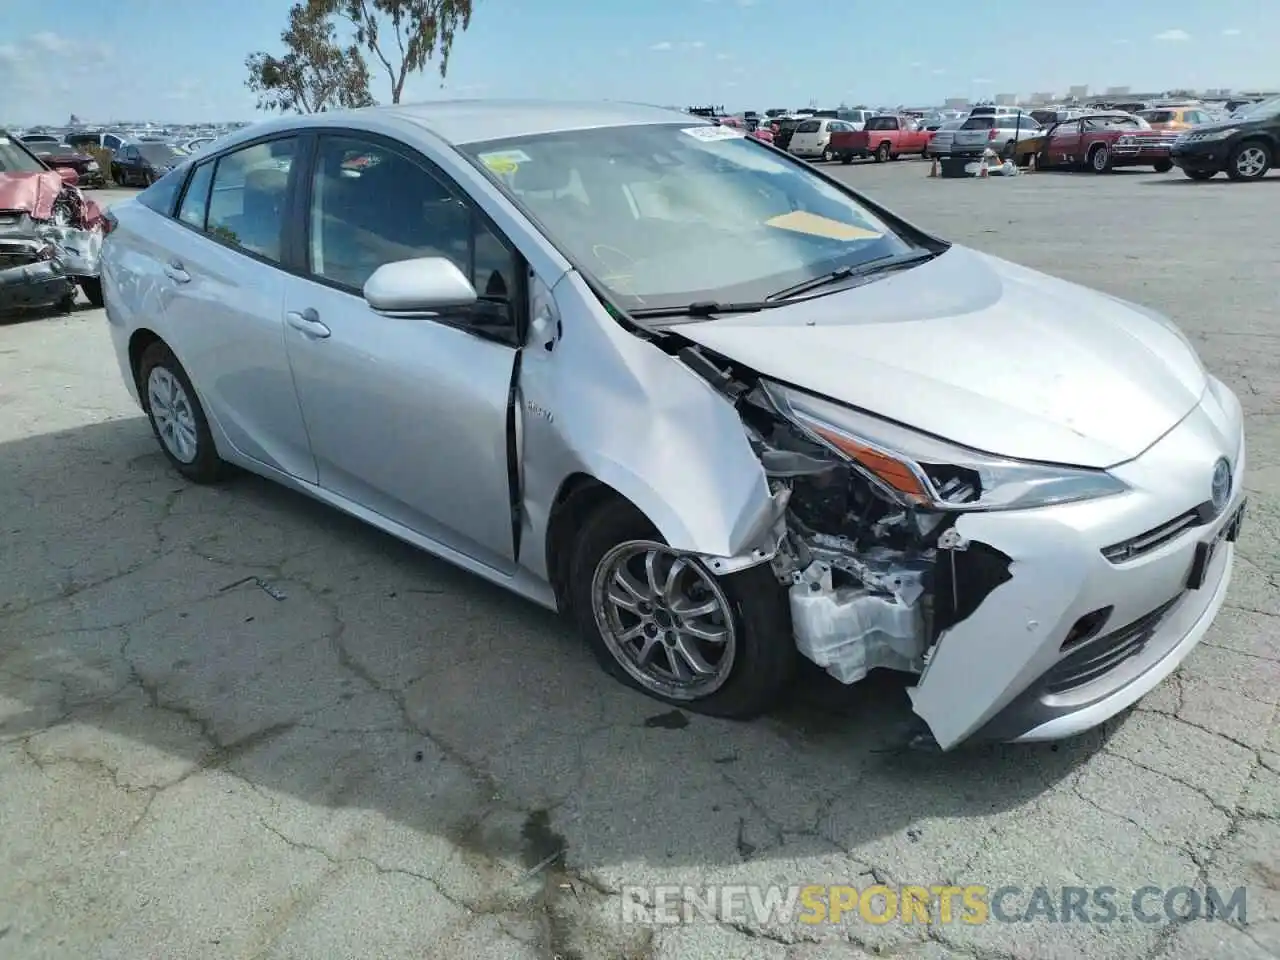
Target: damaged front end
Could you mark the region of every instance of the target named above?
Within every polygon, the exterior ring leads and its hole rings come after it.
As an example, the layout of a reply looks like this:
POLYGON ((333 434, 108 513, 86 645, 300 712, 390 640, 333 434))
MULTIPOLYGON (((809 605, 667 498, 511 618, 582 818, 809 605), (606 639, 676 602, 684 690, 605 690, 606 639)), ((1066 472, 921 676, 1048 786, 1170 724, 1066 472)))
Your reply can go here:
POLYGON ((844 684, 858 682, 876 667, 917 674, 920 682, 909 691, 915 711, 929 726, 933 744, 947 750, 970 735, 1042 670, 1039 635, 1057 628, 1084 575, 1048 548, 1028 546, 1025 508, 1090 500, 1123 491, 1126 486, 1106 472, 1007 460, 965 449, 758 375, 700 347, 689 346, 677 355, 733 402, 783 515, 763 553, 788 593, 795 642, 800 653, 844 684), (1029 580, 1011 592, 999 589, 1014 578, 1014 567, 1030 563, 1029 580), (930 670, 940 651, 948 652, 945 671, 930 670), (1027 642, 1009 645, 1020 619, 1027 642), (999 663, 989 661, 995 650, 1008 650, 999 663), (1037 548, 1045 555, 1030 561, 1037 548))
POLYGON ((56 173, 6 177, 0 184, 0 311, 57 304, 70 305, 80 285, 96 282, 99 271, 99 259, 105 223, 100 209, 74 186, 64 185, 56 173))

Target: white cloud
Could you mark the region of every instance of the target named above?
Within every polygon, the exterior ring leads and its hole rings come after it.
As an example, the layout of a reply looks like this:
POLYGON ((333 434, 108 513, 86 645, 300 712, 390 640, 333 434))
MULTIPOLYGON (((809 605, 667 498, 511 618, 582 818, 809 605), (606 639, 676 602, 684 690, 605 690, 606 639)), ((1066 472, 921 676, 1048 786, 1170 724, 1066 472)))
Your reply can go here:
POLYGON ((1243 32, 1238 28, 1226 28, 1222 30, 1222 35, 1230 37, 1239 35, 1243 32))
POLYGON ((738 6, 743 7, 749 7, 754 6, 757 0, 736 0, 738 6))
POLYGON ((1124 45, 1128 45, 1129 41, 1126 39, 1112 39, 1112 44, 1117 46, 1124 45))
POLYGON ((991 80, 987 78, 974 78, 971 82, 977 85, 983 85, 991 83, 991 80))
POLYGON ((923 67, 923 63, 919 61, 914 61, 909 64, 910 69, 919 69, 923 67))
POLYGON ((673 44, 668 41, 662 41, 652 45, 649 49, 656 51, 668 51, 673 49, 673 44))
POLYGON ((701 41, 693 41, 688 45, 693 49, 703 49, 705 46, 705 42, 701 41))
POLYGON ((63 53, 68 51, 75 45, 72 41, 52 32, 47 31, 38 33, 32 36, 29 41, 32 45, 48 53, 63 53))
POLYGON ((732 59, 732 55, 724 52, 716 54, 716 60, 721 61, 727 61, 732 59))
POLYGON ((943 75, 947 72, 943 69, 939 68, 936 68, 931 71, 932 75, 939 76, 943 75))
POLYGON ((1182 42, 1189 41, 1191 38, 1189 33, 1179 28, 1172 28, 1164 31, 1155 35, 1153 39, 1159 41, 1182 42))

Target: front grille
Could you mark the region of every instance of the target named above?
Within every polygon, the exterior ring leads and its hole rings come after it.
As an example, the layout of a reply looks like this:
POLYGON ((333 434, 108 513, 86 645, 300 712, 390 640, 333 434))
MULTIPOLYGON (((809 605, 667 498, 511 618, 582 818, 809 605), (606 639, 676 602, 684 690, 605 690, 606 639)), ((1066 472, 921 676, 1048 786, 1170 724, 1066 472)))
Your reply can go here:
POLYGON ((1113 563, 1123 563, 1143 555, 1175 539, 1185 531, 1201 525, 1205 522, 1202 511, 1198 508, 1189 511, 1141 534, 1102 549, 1102 553, 1106 559, 1113 563))
POLYGON ((1044 690, 1049 693, 1059 694, 1084 685, 1098 678, 1143 650, 1166 616, 1181 598, 1181 594, 1127 625, 1079 646, 1053 666, 1043 677, 1044 690))

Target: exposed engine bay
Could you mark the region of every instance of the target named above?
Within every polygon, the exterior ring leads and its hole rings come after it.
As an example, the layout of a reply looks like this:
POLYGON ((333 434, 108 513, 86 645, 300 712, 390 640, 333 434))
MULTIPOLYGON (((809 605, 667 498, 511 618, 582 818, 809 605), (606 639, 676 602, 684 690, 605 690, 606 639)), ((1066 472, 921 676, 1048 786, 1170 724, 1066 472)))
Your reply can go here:
MULTIPOLYGON (((995 587, 1010 579, 1010 558, 986 544, 967 542, 954 527, 958 513, 903 504, 869 469, 814 437, 779 408, 766 384, 753 373, 734 369, 732 363, 695 346, 681 350, 678 357, 733 401, 777 500, 786 504, 784 528, 771 562, 780 582, 788 588, 795 643, 801 653, 844 684, 856 683, 877 667, 919 674, 925 670, 935 643, 944 631, 968 617, 995 587)), ((944 494, 962 503, 975 493, 964 486, 973 481, 959 474, 945 485, 944 494)))
POLYGON ((81 285, 92 302, 100 301, 97 286, 104 220, 101 210, 75 186, 64 184, 57 173, 51 172, 0 175, 0 310, 61 304, 69 305, 81 285))

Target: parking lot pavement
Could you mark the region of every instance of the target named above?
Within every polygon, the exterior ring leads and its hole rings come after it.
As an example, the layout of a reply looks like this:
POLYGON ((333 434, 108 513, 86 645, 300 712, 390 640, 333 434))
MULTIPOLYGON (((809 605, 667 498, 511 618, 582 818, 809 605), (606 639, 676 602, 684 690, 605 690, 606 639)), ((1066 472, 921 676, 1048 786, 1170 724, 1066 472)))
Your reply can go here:
POLYGON ((923 163, 833 167, 875 199, 945 237, 1162 309, 1184 326, 1211 367, 1237 390, 1248 412, 1250 509, 1228 608, 1184 668, 1125 717, 1071 743, 925 755, 900 749, 909 712, 900 679, 878 677, 854 688, 813 681, 771 719, 740 725, 670 711, 609 681, 557 619, 305 499, 249 477, 202 489, 175 476, 124 391, 99 311, 0 324, 0 955, 17 958, 527 957, 836 960, 887 951, 900 958, 1262 958, 1280 953, 1280 666, 1280 341, 1274 287, 1280 185, 1193 184, 1170 174, 1038 175, 1003 181, 929 181, 923 163), (1000 916, 1028 909, 1034 887, 1116 887, 1117 921, 1000 923, 870 924, 853 913, 839 925, 780 924, 753 918, 665 926, 623 922, 623 886, 662 884, 873 884, 1020 886, 1000 916), (1247 923, 1133 921, 1128 894, 1145 887, 1247 888, 1247 923))

